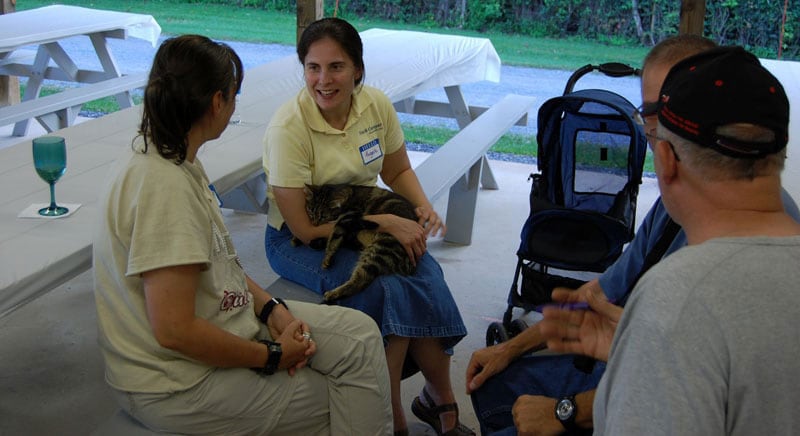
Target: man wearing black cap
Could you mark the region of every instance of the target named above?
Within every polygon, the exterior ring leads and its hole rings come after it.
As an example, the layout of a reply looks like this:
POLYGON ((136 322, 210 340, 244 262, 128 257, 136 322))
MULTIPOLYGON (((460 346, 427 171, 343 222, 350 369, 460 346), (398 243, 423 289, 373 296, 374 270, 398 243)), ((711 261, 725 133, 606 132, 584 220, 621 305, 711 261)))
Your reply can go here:
MULTIPOLYGON (((474 352, 468 366, 467 385, 483 435, 515 434, 533 430, 538 434, 558 434, 567 430, 566 434, 592 434, 592 403, 596 387, 605 367, 604 363, 596 364, 590 373, 585 373, 573 365, 573 356, 533 353, 527 351, 541 347, 544 342, 537 323, 510 340, 494 346, 480 349, 474 352)), ((576 302, 592 292, 620 302, 625 300, 643 272, 663 258, 687 244, 685 233, 671 220, 659 197, 642 222, 634 238, 617 261, 597 279, 590 281, 575 292, 564 289, 555 291, 561 296, 570 295, 576 302)), ((711 40, 695 35, 684 34, 671 37, 658 43, 644 59, 642 77, 642 103, 635 118, 642 124, 649 141, 655 141, 658 101, 662 84, 671 67, 684 58, 717 47, 711 40)), ((791 216, 800 222, 800 212, 788 193, 782 191, 784 207, 791 216)))
POLYGON ((595 431, 600 434, 790 434, 800 427, 800 416, 796 413, 800 392, 795 385, 800 377, 800 343, 797 339, 796 313, 800 298, 796 285, 800 279, 800 226, 782 209, 780 177, 788 138, 789 103, 781 84, 749 53, 735 46, 705 52, 678 63, 665 78, 658 107, 658 126, 651 141, 661 196, 670 216, 683 227, 690 245, 658 263, 639 281, 620 319, 621 309, 597 298, 588 298, 593 311, 546 309, 541 328, 551 350, 581 352, 610 360, 593 402, 595 431))

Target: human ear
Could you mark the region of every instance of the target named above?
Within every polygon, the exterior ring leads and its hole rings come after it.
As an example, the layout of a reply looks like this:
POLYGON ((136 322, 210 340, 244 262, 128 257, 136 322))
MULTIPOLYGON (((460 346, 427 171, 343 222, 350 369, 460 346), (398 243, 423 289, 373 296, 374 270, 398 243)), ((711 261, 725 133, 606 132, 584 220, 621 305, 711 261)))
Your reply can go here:
POLYGON ((219 113, 223 110, 226 101, 223 94, 221 90, 217 90, 212 97, 211 107, 215 115, 219 113))
POLYGON ((657 174, 664 182, 669 183, 677 176, 677 165, 678 161, 670 143, 671 142, 661 139, 657 139, 653 149, 654 155, 654 162, 657 174))

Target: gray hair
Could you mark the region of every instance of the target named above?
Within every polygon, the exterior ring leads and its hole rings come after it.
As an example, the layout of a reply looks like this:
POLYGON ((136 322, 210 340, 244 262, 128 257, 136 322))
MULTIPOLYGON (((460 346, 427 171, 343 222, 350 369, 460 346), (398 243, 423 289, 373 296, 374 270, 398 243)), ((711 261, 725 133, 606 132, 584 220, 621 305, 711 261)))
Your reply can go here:
MULTIPOLYGON (((770 176, 778 174, 783 170, 786 157, 786 148, 777 153, 771 154, 759 159, 735 158, 724 155, 710 148, 699 145, 673 133, 659 123, 657 129, 658 137, 670 142, 673 146, 682 163, 701 174, 704 180, 711 181, 734 180, 751 180, 761 176, 770 176)), ((773 140, 775 133, 771 130, 757 125, 742 123, 736 123, 719 127, 716 132, 721 135, 737 140, 755 142, 769 142, 773 140)))

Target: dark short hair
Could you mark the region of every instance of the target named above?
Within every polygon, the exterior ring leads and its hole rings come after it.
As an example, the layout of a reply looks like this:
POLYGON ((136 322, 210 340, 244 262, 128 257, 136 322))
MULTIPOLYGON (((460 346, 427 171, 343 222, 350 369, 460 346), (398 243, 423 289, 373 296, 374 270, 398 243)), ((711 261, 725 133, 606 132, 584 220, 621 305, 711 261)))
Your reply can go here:
POLYGON ((144 93, 142 121, 138 132, 144 138, 144 153, 152 144, 163 158, 174 160, 177 165, 185 160, 187 152, 187 135, 192 125, 204 115, 210 106, 215 93, 221 90, 225 99, 234 98, 241 86, 243 78, 243 68, 241 60, 232 48, 226 44, 213 41, 203 35, 183 35, 165 40, 160 46, 155 56, 144 93))
POLYGON ((362 71, 362 75, 356 81, 356 85, 360 84, 363 79, 364 74, 363 47, 362 41, 358 32, 351 24, 344 20, 339 18, 323 18, 312 23, 304 30, 297 45, 297 50, 298 58, 301 64, 305 65, 305 59, 308 53, 310 47, 313 43, 325 38, 329 38, 337 42, 349 57, 356 67, 362 71))

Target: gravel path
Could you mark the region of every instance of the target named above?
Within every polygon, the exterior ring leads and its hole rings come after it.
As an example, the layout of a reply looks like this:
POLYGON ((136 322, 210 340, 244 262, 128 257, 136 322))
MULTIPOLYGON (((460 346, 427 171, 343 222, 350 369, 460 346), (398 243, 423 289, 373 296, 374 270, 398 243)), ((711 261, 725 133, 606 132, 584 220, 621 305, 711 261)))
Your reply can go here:
MULTIPOLYGON (((536 116, 540 105, 550 98, 561 95, 572 72, 508 66, 501 66, 501 82, 495 83, 486 81, 461 85, 461 89, 469 105, 477 106, 489 106, 495 103, 508 93, 515 93, 536 96, 538 105, 534 106, 529 114, 528 127, 515 126, 511 129, 512 133, 531 135, 536 134, 536 116)), ((139 39, 117 40, 111 39, 109 43, 119 68, 126 73, 144 72, 149 68, 156 50, 148 43, 139 39)), ((260 44, 230 41, 226 42, 235 49, 242 59, 246 69, 295 53, 294 47, 276 44, 260 44)), ((574 89, 596 88, 612 90, 624 96, 636 106, 640 103, 638 79, 624 78, 612 79, 597 73, 593 73, 582 77, 574 89)), ((64 41, 65 50, 74 56, 79 65, 96 68, 100 67, 88 38, 76 37, 64 41)), ((455 120, 428 116, 400 114, 400 121, 418 125, 450 128, 454 130, 458 128, 455 120)), ((445 102, 447 98, 442 88, 421 93, 417 98, 445 102)), ((489 158, 510 161, 535 162, 533 158, 492 153, 489 158)), ((430 151, 432 147, 422 144, 408 144, 411 150, 430 151)), ((596 62, 615 61, 612 59, 601 59, 596 62)), ((85 116, 100 115, 100 114, 81 113, 85 116)))

